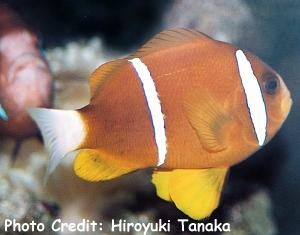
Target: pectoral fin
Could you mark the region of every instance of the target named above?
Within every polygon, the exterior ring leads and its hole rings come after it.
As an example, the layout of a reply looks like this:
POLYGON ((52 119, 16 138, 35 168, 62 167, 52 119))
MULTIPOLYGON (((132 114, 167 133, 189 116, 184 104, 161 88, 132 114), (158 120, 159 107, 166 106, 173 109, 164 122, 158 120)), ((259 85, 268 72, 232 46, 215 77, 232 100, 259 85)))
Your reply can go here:
POLYGON ((209 169, 180 169, 166 172, 156 171, 153 175, 152 181, 156 187, 158 196, 169 201, 173 201, 176 205, 176 207, 192 218, 195 219, 202 219, 209 216, 219 204, 220 196, 223 186, 225 177, 228 169, 226 168, 213 168, 209 169))
POLYGON ((225 127, 231 120, 231 118, 226 111, 222 105, 217 101, 207 92, 201 91, 191 91, 184 101, 185 109, 189 120, 191 124, 196 131, 201 143, 205 149, 211 152, 217 152, 225 150, 228 146, 228 142, 226 134, 228 131, 225 127))
POLYGON ((7 121, 8 119, 7 113, 6 112, 1 104, 0 105, 0 120, 2 120, 7 121))
POLYGON ((113 160, 109 157, 97 150, 91 149, 82 149, 77 155, 74 161, 73 167, 76 174, 80 177, 88 181, 100 181, 109 180, 135 170, 134 168, 120 164, 113 160))

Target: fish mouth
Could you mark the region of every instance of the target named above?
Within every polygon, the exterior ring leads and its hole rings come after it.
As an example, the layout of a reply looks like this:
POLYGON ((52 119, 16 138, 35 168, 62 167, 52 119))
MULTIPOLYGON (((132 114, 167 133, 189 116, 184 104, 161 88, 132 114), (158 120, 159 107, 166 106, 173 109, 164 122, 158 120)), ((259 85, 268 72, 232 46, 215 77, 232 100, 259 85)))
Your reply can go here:
POLYGON ((286 96, 281 102, 281 110, 283 114, 285 117, 285 119, 288 115, 292 106, 293 102, 290 96, 291 95, 286 96))

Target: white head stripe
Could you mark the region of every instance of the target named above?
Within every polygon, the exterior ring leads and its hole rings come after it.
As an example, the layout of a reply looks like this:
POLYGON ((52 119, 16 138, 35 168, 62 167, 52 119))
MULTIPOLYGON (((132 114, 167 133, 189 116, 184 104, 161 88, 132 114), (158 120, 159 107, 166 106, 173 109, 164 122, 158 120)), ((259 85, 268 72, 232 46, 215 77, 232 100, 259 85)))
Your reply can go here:
POLYGON ((154 130, 155 139, 158 151, 158 161, 157 166, 162 165, 165 161, 166 156, 167 152, 167 140, 165 130, 164 116, 162 112, 160 101, 156 89, 154 82, 148 69, 146 65, 138 58, 136 58, 129 60, 132 64, 135 69, 142 84, 147 104, 149 109, 154 130))
POLYGON ((250 113, 251 118, 254 128, 258 140, 258 144, 261 146, 264 144, 266 136, 267 118, 266 109, 265 105, 259 84, 255 76, 250 63, 245 55, 242 50, 236 50, 236 56, 240 77, 246 96, 247 103, 250 113))

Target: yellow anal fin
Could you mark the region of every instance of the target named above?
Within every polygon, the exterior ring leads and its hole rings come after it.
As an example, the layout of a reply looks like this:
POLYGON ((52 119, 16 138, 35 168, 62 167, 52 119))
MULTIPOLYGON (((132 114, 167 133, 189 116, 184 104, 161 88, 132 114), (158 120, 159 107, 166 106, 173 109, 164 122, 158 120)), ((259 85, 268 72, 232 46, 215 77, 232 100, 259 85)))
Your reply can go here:
POLYGON ((224 128, 231 120, 230 115, 226 111, 224 107, 207 92, 201 91, 193 90, 184 100, 185 109, 189 120, 192 126, 196 131, 201 143, 205 149, 211 152, 219 152, 225 150, 228 146, 228 142, 226 134, 228 133, 228 129, 224 128))
POLYGON ((118 69, 127 61, 123 59, 119 59, 117 60, 105 63, 98 67, 91 75, 89 81, 91 97, 93 97, 98 89, 103 84, 105 80, 111 76, 114 72, 118 71, 118 69))
POLYGON ((160 172, 156 171, 153 176, 152 182, 155 184, 158 196, 166 200, 174 202, 177 208, 192 218, 198 220, 210 216, 212 212, 216 209, 219 203, 220 197, 224 182, 224 181, 228 168, 213 168, 209 169, 179 169, 167 172, 160 172))
POLYGON ((77 175, 85 180, 90 181, 100 181, 109 180, 130 172, 136 170, 133 168, 124 166, 123 164, 118 164, 107 156, 97 150, 91 149, 82 149, 77 155, 74 161, 74 165, 73 166, 74 170, 77 175))
POLYGON ((141 58, 151 53, 163 50, 165 50, 172 47, 177 47, 183 45, 184 45, 195 42, 204 44, 205 43, 211 42, 214 40, 213 39, 206 35, 197 31, 188 29, 180 28, 176 28, 178 29, 171 29, 163 31, 154 36, 154 37, 145 44, 137 51, 133 54, 128 57, 128 58, 132 58, 136 57, 141 58))

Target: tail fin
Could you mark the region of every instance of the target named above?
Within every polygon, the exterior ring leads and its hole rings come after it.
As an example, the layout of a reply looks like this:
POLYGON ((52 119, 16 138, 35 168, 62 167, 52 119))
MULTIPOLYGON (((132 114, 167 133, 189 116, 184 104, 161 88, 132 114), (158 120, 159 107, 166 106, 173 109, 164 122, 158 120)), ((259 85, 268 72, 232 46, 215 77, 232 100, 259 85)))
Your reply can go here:
POLYGON ((40 108, 32 108, 28 110, 30 115, 34 120, 37 124, 40 130, 44 140, 47 149, 50 155, 50 159, 46 174, 46 178, 51 174, 66 155, 68 153, 78 149, 84 139, 86 134, 83 121, 80 115, 77 111, 59 110, 40 108))

